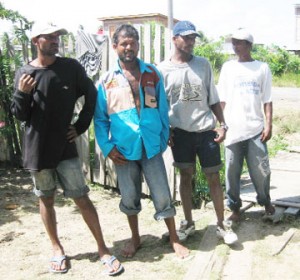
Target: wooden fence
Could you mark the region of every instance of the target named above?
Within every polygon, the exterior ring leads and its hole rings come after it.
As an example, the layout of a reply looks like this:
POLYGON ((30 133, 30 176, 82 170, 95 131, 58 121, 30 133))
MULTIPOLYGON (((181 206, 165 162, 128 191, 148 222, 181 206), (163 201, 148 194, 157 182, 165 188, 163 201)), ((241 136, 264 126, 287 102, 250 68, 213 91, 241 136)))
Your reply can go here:
MULTIPOLYGON (((82 159, 84 172, 88 180, 105 186, 118 187, 118 183, 113 162, 108 158, 105 159, 96 142, 95 144, 94 157, 93 161, 90 158, 89 145, 90 139, 94 139, 94 135, 90 135, 91 130, 80 137, 77 141, 77 145, 80 157, 82 159)), ((139 33, 140 37, 140 48, 139 57, 146 62, 157 64, 166 58, 170 56, 171 50, 171 34, 169 30, 159 25, 145 24, 147 25, 139 25, 135 26, 139 33)), ((172 166, 173 160, 172 154, 169 147, 164 154, 164 159, 171 193, 174 200, 179 200, 178 183, 176 179, 174 167, 172 166)), ((105 43, 107 45, 102 47, 102 60, 100 74, 112 68, 116 61, 117 57, 111 46, 111 42, 108 37, 105 43)), ((146 183, 143 181, 143 193, 149 196, 149 191, 146 183)), ((98 84, 96 80, 94 84, 98 84)))

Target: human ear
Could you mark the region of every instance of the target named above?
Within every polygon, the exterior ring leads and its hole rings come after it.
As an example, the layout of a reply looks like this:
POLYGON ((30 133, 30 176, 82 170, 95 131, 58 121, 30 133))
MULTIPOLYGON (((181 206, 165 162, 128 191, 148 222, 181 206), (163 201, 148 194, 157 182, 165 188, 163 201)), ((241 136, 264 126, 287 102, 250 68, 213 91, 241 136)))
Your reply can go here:
POLYGON ((38 39, 37 37, 33 37, 35 38, 31 38, 33 39, 31 40, 34 45, 37 45, 38 39))

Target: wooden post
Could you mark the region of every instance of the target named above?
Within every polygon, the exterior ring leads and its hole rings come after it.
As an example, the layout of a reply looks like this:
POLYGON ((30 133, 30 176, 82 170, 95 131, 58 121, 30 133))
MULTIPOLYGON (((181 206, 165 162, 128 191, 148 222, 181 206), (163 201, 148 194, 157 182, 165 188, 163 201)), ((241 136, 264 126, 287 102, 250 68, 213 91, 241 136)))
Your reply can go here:
POLYGON ((149 24, 145 24, 144 27, 143 45, 144 47, 144 61, 150 63, 151 63, 151 57, 152 43, 151 45, 152 40, 151 35, 151 25, 149 24))
POLYGON ((156 65, 162 61, 162 26, 158 25, 155 25, 155 29, 154 46, 154 64, 156 65))

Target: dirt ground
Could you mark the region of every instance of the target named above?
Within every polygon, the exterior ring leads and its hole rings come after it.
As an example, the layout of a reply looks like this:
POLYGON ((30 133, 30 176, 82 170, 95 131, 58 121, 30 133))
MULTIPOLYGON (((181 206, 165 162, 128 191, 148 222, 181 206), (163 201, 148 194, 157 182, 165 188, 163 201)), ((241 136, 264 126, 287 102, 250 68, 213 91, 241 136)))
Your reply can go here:
MULTIPOLYGON (((142 247, 132 259, 125 259, 120 256, 120 251, 130 236, 126 218, 119 210, 118 206, 120 198, 118 194, 109 189, 97 188, 91 188, 90 196, 98 212, 105 239, 112 253, 117 256, 125 268, 125 272, 115 278, 122 280, 139 279, 176 280, 187 279, 188 272, 198 264, 193 261, 201 251, 211 252, 209 266, 201 279, 265 279, 286 279, 290 280, 299 279, 300 239, 300 224, 299 219, 286 219, 277 224, 262 221, 263 208, 255 206, 245 212, 241 224, 234 228, 239 237, 239 243, 229 248, 220 241, 216 241, 214 248, 210 248, 208 244, 205 249, 201 249, 201 241, 208 229, 212 227, 214 239, 214 226, 215 218, 214 211, 209 207, 198 209, 193 212, 196 223, 196 233, 184 243, 191 251, 192 259, 182 260, 177 259, 166 240, 160 237, 167 231, 163 222, 157 222, 153 219, 154 209, 151 201, 147 199, 142 200, 143 209, 140 215, 140 230, 142 237, 142 247)), ((71 268, 67 274, 59 275, 50 274, 48 270, 49 260, 51 256, 51 247, 40 218, 37 200, 32 193, 32 184, 28 173, 22 170, 14 169, 0 169, 0 274, 1 279, 25 280, 30 279, 72 279, 76 280, 89 279, 104 279, 110 277, 100 275, 104 268, 100 263, 98 258, 95 241, 80 215, 72 200, 64 199, 59 192, 56 201, 56 210, 58 223, 59 235, 70 260, 71 268)), ((177 211, 176 222, 178 223, 183 217, 181 206, 176 206, 177 211)))
MULTIPOLYGON (((95 243, 72 200, 65 199, 58 193, 56 206, 59 234, 71 264, 71 268, 67 274, 61 275, 51 275, 48 271, 48 262, 51 256, 51 247, 39 216, 37 200, 31 191, 32 187, 31 180, 27 173, 21 170, 1 170, 0 189, 0 248, 1 252, 0 267, 0 275, 4 275, 6 279, 58 279, 97 279, 104 279, 101 275, 103 268, 99 262, 95 243)), ((166 228, 163 222, 157 222, 153 220, 154 209, 152 203, 147 199, 143 200, 143 210, 140 215, 140 226, 143 246, 133 259, 125 259, 120 256, 120 250, 130 236, 126 218, 119 210, 118 206, 120 197, 114 191, 101 189, 91 189, 90 196, 98 211, 106 242, 112 253, 119 257, 125 268, 125 272, 117 278, 122 279, 181 279, 189 265, 189 261, 179 261, 172 251, 167 241, 161 238, 162 234, 166 232, 166 228)), ((197 248, 205 229, 198 228, 196 235, 188 241, 187 246, 197 248)), ((195 214, 195 218, 200 219, 200 212, 195 214)))
MULTIPOLYGON (((39 216, 37 200, 31 192, 32 186, 28 174, 20 170, 1 170, 0 189, 0 248, 1 252, 0 267, 0 274, 5 279, 65 279, 104 279, 101 273, 103 269, 98 259, 95 242, 72 201, 64 199, 61 194, 58 195, 56 207, 58 222, 59 233, 67 255, 70 259, 71 268, 67 274, 61 275, 53 275, 48 272, 48 262, 51 256, 51 248, 39 216)), ((215 248, 206 248, 205 250, 215 250, 209 264, 213 264, 203 279, 299 279, 300 237, 300 222, 287 220, 274 225, 270 222, 263 222, 261 218, 263 212, 260 207, 253 207, 245 213, 242 224, 235 229, 239 237, 239 243, 231 248, 218 241, 215 248)), ((119 195, 109 190, 100 189, 92 189, 90 196, 96 207, 99 214, 106 242, 112 253, 119 257, 125 268, 125 272, 116 278, 121 280, 138 279, 158 279, 162 280, 177 279, 183 279, 193 263, 193 259, 182 261, 176 258, 167 241, 161 238, 165 230, 164 222, 155 222, 153 218, 154 210, 152 204, 148 199, 143 200, 143 210, 140 215, 140 224, 143 246, 131 260, 120 257, 120 251, 130 235, 125 216, 118 210, 119 195)), ((196 221, 196 233, 185 242, 194 257, 201 251, 199 245, 207 227, 211 227, 215 220, 213 209, 206 208, 194 210, 194 217, 196 221)), ((177 222, 183 217, 181 207, 177 207, 177 222)))

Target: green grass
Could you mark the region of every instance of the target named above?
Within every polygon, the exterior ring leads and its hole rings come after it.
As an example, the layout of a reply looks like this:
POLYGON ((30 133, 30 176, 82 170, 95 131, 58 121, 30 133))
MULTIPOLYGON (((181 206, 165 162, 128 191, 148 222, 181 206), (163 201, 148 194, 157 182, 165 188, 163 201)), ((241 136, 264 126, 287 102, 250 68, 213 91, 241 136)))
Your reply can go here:
POLYGON ((279 150, 280 151, 286 150, 286 149, 288 145, 284 139, 282 135, 274 135, 270 141, 269 140, 268 147, 269 157, 275 157, 279 150))
POLYGON ((286 150, 286 149, 290 143, 287 142, 286 138, 290 135, 294 134, 295 133, 300 133, 299 118, 300 120, 300 112, 295 112, 289 111, 283 110, 285 111, 280 111, 275 114, 273 118, 273 136, 269 142, 268 143, 268 148, 270 157, 274 157, 277 153, 277 152, 282 150, 286 150))
POLYGON ((286 73, 288 74, 284 74, 281 76, 280 77, 274 76, 273 77, 272 85, 276 87, 300 87, 300 75, 295 73, 286 73))

